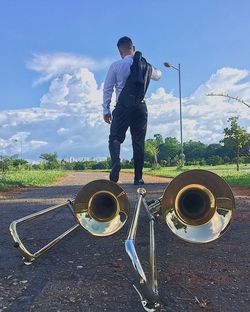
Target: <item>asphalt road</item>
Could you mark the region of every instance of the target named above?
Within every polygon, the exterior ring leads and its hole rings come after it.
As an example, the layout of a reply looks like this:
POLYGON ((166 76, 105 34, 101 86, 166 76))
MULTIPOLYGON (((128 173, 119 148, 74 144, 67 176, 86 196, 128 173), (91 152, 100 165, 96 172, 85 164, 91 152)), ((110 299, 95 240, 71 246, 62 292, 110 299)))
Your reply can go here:
MULTIPOLYGON (((108 178, 106 173, 88 173, 76 172, 49 187, 35 188, 1 195, 0 200, 1 221, 0 252, 0 311, 33 312, 69 312, 83 311, 99 312, 103 311, 120 312, 143 311, 139 298, 131 285, 137 283, 131 263, 124 249, 124 242, 128 232, 130 221, 116 234, 105 238, 97 238, 90 235, 82 229, 78 229, 53 249, 29 266, 24 265, 8 234, 8 226, 12 221, 55 204, 63 203, 69 198, 73 198, 83 185, 95 179, 108 178)), ((249 245, 250 231, 250 189, 235 188, 237 211, 236 217, 229 231, 220 239, 210 244, 198 245, 185 243, 173 235, 160 219, 156 225, 156 238, 159 290, 162 301, 161 311, 200 311, 205 310, 220 312, 250 311, 250 280, 249 267, 250 249, 249 245)), ((32 250, 41 247, 52 238, 61 233, 75 222, 70 212, 64 209, 20 226, 20 236, 32 250)), ((147 268, 149 233, 147 217, 143 212, 139 225, 136 245, 145 268, 147 268)), ((145 180, 149 198, 159 198, 170 179, 146 176, 145 180)), ((121 186, 128 192, 132 205, 130 220, 132 215, 136 197, 136 188, 132 183, 132 174, 123 174, 121 178, 121 186)))

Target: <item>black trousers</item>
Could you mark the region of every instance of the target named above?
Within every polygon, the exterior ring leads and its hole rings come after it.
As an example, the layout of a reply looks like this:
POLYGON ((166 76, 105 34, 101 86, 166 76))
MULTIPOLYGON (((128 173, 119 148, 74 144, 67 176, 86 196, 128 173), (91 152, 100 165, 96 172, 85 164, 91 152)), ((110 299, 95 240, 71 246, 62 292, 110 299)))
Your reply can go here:
POLYGON ((130 127, 130 131, 132 139, 133 155, 134 164, 135 170, 135 179, 140 180, 142 177, 142 172, 144 160, 144 145, 147 127, 147 116, 148 116, 146 103, 144 102, 137 103, 130 106, 122 104, 118 102, 115 108, 112 113, 112 117, 113 117, 110 129, 109 144, 116 140, 122 143, 124 142, 128 128, 130 127))

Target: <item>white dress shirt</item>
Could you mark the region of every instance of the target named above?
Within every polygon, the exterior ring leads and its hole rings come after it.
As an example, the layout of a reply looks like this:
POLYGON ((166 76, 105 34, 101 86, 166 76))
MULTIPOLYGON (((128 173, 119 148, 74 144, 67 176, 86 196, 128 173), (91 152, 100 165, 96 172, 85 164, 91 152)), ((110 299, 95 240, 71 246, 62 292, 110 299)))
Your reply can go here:
MULTIPOLYGON (((130 73, 130 68, 133 62, 133 55, 127 55, 122 59, 111 64, 105 80, 103 94, 103 114, 105 115, 110 114, 110 104, 114 88, 115 86, 116 98, 116 103, 120 94, 120 93, 124 87, 127 79, 130 73)), ((152 66, 152 70, 151 79, 154 80, 159 80, 161 77, 161 71, 157 69, 152 66)))

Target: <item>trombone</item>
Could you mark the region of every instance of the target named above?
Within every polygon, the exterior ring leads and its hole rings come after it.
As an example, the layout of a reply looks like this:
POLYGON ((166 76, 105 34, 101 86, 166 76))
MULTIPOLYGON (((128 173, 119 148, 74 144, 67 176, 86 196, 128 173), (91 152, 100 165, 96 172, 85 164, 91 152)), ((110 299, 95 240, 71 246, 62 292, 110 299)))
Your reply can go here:
POLYGON ((139 290, 135 285, 134 287, 140 298, 144 310, 151 312, 159 310, 160 306, 160 301, 157 284, 157 274, 155 248, 154 225, 155 219, 161 216, 166 224, 172 232, 180 238, 191 243, 206 243, 211 242, 221 237, 230 226, 235 208, 235 200, 230 186, 219 176, 209 171, 201 170, 192 170, 182 173, 172 180, 165 190, 162 197, 148 203, 145 198, 147 191, 143 188, 137 189, 138 200, 127 239, 125 242, 125 249, 130 258, 136 273, 139 279, 139 290), (149 273, 147 278, 137 254, 135 246, 136 233, 138 225, 140 212, 143 205, 149 218, 150 237, 149 248, 149 273))
POLYGON ((14 221, 10 225, 9 230, 15 246, 19 251, 25 264, 29 265, 30 264, 39 257, 46 252, 79 227, 81 227, 94 236, 106 236, 114 234, 121 229, 126 222, 128 218, 130 208, 130 204, 126 192, 117 184, 107 180, 95 180, 82 187, 73 201, 69 200, 63 204, 50 207, 22 218, 14 221), (17 226, 21 224, 32 220, 40 216, 64 208, 69 208, 75 219, 76 224, 57 237, 37 251, 33 253, 25 246, 18 234, 17 230, 17 226))
MULTIPOLYGON (((138 187, 137 192, 138 198, 127 238, 125 242, 125 249, 131 261, 139 281, 139 287, 134 286, 139 296, 144 310, 151 312, 159 310, 160 306, 160 299, 158 290, 154 228, 155 219, 161 217, 172 232, 180 238, 191 243, 206 243, 211 242, 221 237, 230 226, 235 208, 235 201, 231 188, 221 177, 209 171, 203 170, 191 170, 182 173, 172 180, 163 193, 161 197, 150 202, 146 202, 146 188, 138 187), (142 206, 148 214, 150 234, 149 249, 149 272, 146 276, 136 251, 135 243, 137 230, 142 206)), ((118 184, 107 180, 95 180, 82 187, 77 194, 75 199, 64 204, 50 207, 12 222, 9 229, 14 242, 14 246, 18 249, 25 263, 29 264, 46 252, 77 228, 81 227, 94 236, 106 236, 114 234, 122 228, 128 219, 130 208, 130 203, 126 193, 118 184), (52 211, 66 207, 69 208, 76 221, 75 225, 34 253, 28 250, 18 235, 17 226, 52 211)))

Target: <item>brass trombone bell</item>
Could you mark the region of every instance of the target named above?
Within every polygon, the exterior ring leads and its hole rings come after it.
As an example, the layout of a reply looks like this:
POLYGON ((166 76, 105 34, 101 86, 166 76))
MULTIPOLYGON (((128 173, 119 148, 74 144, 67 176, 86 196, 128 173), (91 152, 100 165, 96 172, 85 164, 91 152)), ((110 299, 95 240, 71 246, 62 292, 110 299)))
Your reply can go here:
POLYGON ((127 195, 123 189, 116 183, 106 180, 97 180, 91 182, 83 187, 78 193, 74 202, 73 207, 74 214, 77 221, 82 227, 93 235, 98 236, 106 236, 111 235, 120 230, 128 218, 130 205, 127 195))
POLYGON ((9 230, 14 243, 14 247, 17 247, 26 264, 30 263, 57 244, 65 237, 80 226, 86 230, 91 234, 97 236, 104 236, 111 235, 120 230, 128 219, 130 204, 127 196, 123 189, 115 183, 107 180, 95 180, 82 187, 75 198, 76 199, 63 204, 50 207, 22 218, 14 221, 10 225, 9 230), (17 226, 23 223, 25 223, 40 216, 65 207, 69 208, 77 222, 76 224, 37 251, 33 253, 25 246, 18 234, 17 230, 17 226))
POLYGON ((210 242, 220 237, 227 229, 231 223, 232 218, 235 207, 235 200, 231 189, 227 183, 219 176, 209 171, 196 169, 184 172, 173 179, 164 192, 161 204, 161 210, 164 220, 172 232, 180 238, 191 243, 203 243, 210 242))

